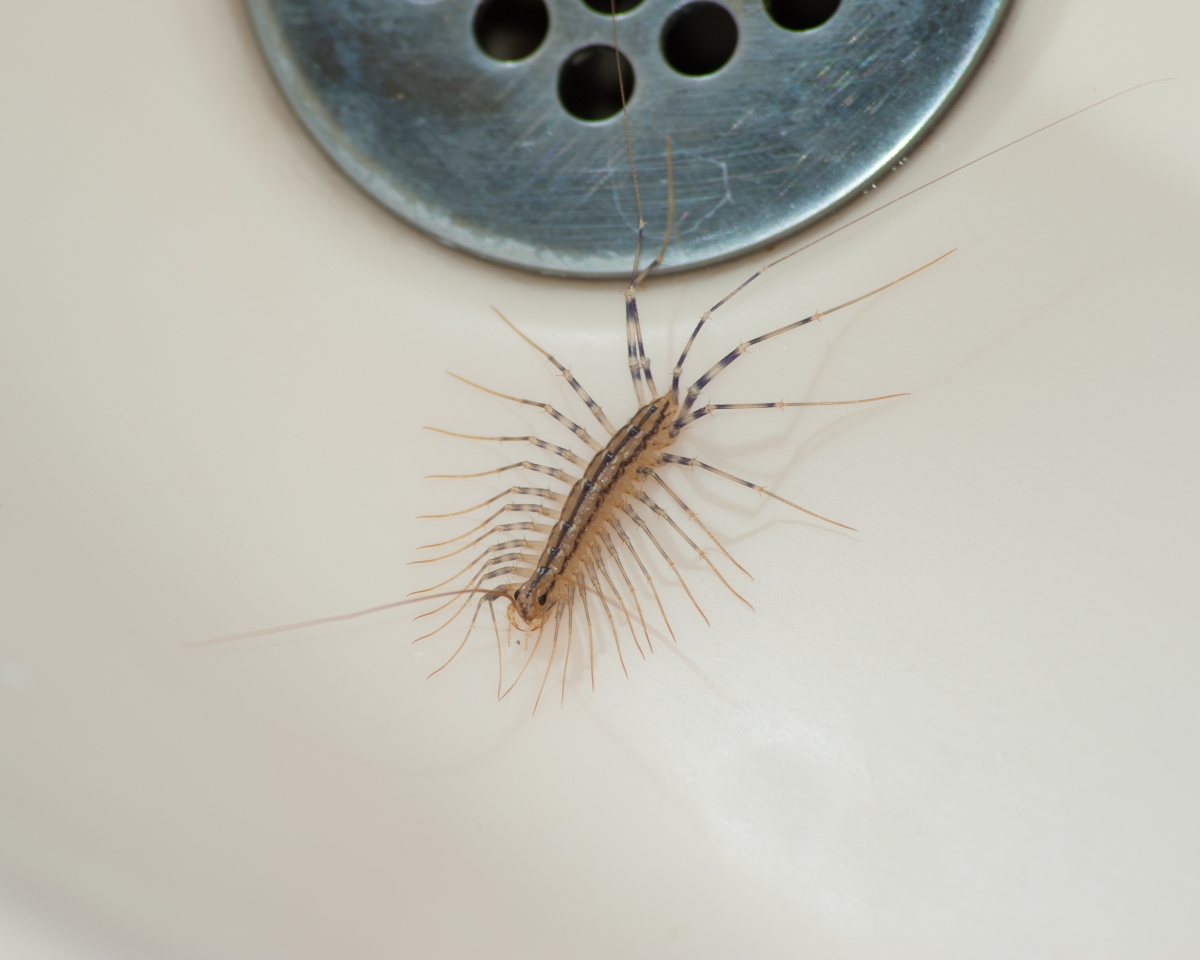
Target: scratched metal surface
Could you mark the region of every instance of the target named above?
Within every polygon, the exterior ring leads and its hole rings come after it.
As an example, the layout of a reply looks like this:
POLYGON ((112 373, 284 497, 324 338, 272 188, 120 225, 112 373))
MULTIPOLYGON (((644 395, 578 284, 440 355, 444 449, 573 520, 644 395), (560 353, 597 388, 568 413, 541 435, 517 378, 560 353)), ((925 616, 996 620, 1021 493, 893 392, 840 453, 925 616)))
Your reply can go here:
MULTIPOLYGON (((247 0, 259 38, 284 93, 313 136, 351 178, 405 220, 443 242, 495 261, 549 273, 610 277, 627 272, 637 221, 619 117, 588 123, 568 115, 558 100, 555 81, 564 58, 582 46, 612 41, 612 22, 578 0, 553 0, 548 35, 533 55, 517 63, 492 60, 479 48, 471 31, 475 0, 247 0)), ((845 0, 829 22, 811 31, 788 31, 778 26, 756 0, 728 0, 740 34, 731 62, 713 75, 688 78, 670 68, 659 49, 660 30, 679 0, 648 0, 619 18, 621 45, 637 73, 629 110, 649 232, 659 235, 666 220, 665 136, 673 137, 678 224, 666 269, 692 268, 764 245, 822 216, 887 172, 934 123, 964 85, 1002 20, 1009 0, 845 0)))

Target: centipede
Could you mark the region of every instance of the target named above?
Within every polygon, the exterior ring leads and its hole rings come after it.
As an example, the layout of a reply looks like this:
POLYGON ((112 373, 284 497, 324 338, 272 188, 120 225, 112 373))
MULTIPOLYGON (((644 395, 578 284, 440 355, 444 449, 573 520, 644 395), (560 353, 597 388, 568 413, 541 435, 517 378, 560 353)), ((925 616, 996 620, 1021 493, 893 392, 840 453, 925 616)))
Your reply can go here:
POLYGON ((446 514, 425 515, 419 519, 454 519, 505 502, 467 532, 420 548, 448 551, 413 563, 434 564, 480 551, 454 574, 415 593, 450 597, 418 619, 455 608, 440 625, 413 641, 417 643, 439 634, 474 607, 460 642, 432 677, 451 664, 471 638, 484 606, 488 607, 500 663, 497 694, 502 700, 522 678, 549 633, 549 650, 534 706, 535 712, 563 644, 560 703, 565 691, 577 621, 587 639, 589 681, 595 686, 595 640, 601 624, 607 624, 621 670, 629 675, 621 634, 641 656, 654 649, 645 611, 656 609, 671 639, 677 637, 642 552, 658 556, 702 619, 708 621, 674 554, 682 547, 735 598, 751 606, 696 538, 702 535, 724 562, 749 575, 669 482, 669 469, 699 469, 775 501, 814 520, 850 531, 852 527, 793 501, 759 484, 695 457, 673 452, 688 429, 705 417, 739 411, 867 404, 900 398, 900 393, 853 399, 717 403, 704 399, 709 386, 728 368, 757 345, 795 331, 893 287, 949 256, 949 252, 874 290, 741 342, 685 387, 685 371, 692 348, 717 311, 750 282, 750 278, 702 314, 671 370, 669 387, 658 389, 644 345, 637 296, 641 283, 662 261, 669 239, 669 224, 660 254, 642 271, 638 261, 645 224, 639 213, 639 231, 630 283, 624 291, 628 368, 637 409, 624 424, 617 427, 568 368, 498 311, 499 320, 558 371, 602 433, 599 438, 549 403, 505 393, 452 374, 463 384, 508 401, 537 408, 588 449, 589 457, 535 435, 483 436, 431 427, 437 433, 463 439, 527 444, 552 455, 566 467, 524 460, 479 473, 430 475, 435 479, 470 479, 519 471, 548 477, 562 488, 515 485, 472 507, 446 514), (505 684, 501 621, 531 638, 517 678, 505 684), (505 617, 496 618, 494 604, 506 603, 505 617), (507 513, 534 517, 501 523, 507 513))
MULTIPOLYGON (((636 410, 618 427, 566 366, 496 309, 498 319, 561 375, 602 436, 598 437, 549 403, 514 395, 450 374, 465 385, 507 401, 537 409, 586 448, 586 455, 535 435, 483 436, 434 427, 426 428, 457 439, 527 444, 554 457, 562 465, 522 460, 479 473, 431 475, 437 479, 475 479, 519 471, 549 478, 561 487, 514 485, 469 508, 419 519, 447 520, 495 507, 484 520, 459 535, 419 547, 447 552, 412 562, 433 565, 478 553, 449 577, 413 593, 446 599, 417 619, 450 613, 437 627, 413 640, 415 644, 440 634, 471 610, 460 640, 430 678, 447 668, 468 644, 486 605, 498 655, 497 697, 502 699, 517 686, 549 637, 533 711, 539 706, 562 646, 559 703, 565 696, 577 624, 582 623, 590 684, 595 689, 596 637, 605 624, 623 674, 629 673, 622 637, 643 658, 653 647, 646 611, 656 611, 672 642, 677 638, 643 553, 659 558, 703 621, 709 620, 683 574, 676 550, 700 563, 725 591, 753 610, 717 561, 750 575, 669 482, 672 469, 699 469, 824 524, 851 531, 852 527, 704 460, 674 452, 687 430, 703 418, 736 411, 860 405, 900 399, 904 392, 849 399, 715 403, 705 397, 714 380, 753 348, 880 294, 943 261, 953 249, 883 285, 740 342, 686 385, 685 371, 695 343, 720 310, 765 273, 807 248, 809 243, 766 264, 701 313, 674 364, 666 389, 658 389, 645 347, 637 297, 643 282, 665 260, 674 218, 670 138, 666 139, 668 213, 661 249, 647 268, 639 267, 646 229, 627 113, 623 107, 627 155, 634 189, 638 226, 628 286, 624 290, 627 363, 636 410), (514 631, 529 637, 517 676, 506 683, 504 650, 514 631), (495 603, 505 604, 505 616, 496 618, 495 603), (716 550, 716 557, 697 542, 700 538, 716 550), (504 523, 506 514, 526 517, 504 523)), ((935 179, 897 199, 932 185, 935 179)))
MULTIPOLYGON (((482 479, 514 474, 523 478, 473 506, 449 512, 421 515, 418 520, 457 521, 489 511, 483 520, 452 536, 420 546, 413 565, 454 571, 400 599, 358 611, 187 644, 200 646, 346 621, 403 606, 433 604, 415 618, 441 620, 411 642, 421 643, 461 630, 430 678, 449 668, 480 629, 485 607, 499 662, 496 695, 503 701, 520 683, 540 654, 544 660, 532 708, 536 713, 557 665, 559 703, 565 702, 574 649, 585 644, 587 677, 595 690, 598 645, 610 641, 622 674, 629 676, 629 658, 654 653, 653 634, 679 640, 651 567, 659 563, 706 624, 709 619, 688 581, 698 569, 749 609, 754 608, 730 580, 750 575, 673 485, 673 472, 697 469, 821 524, 848 531, 855 528, 715 464, 679 452, 689 429, 704 418, 775 409, 853 406, 900 400, 905 392, 855 398, 713 402, 707 395, 714 381, 752 349, 881 294, 945 260, 953 249, 875 288, 742 341, 696 375, 692 350, 719 312, 755 281, 809 248, 962 171, 1047 130, 1158 80, 1151 80, 1096 101, 925 182, 766 263, 701 313, 670 370, 665 389, 658 386, 645 345, 637 298, 647 280, 664 262, 675 222, 670 136, 665 137, 668 211, 659 252, 646 267, 640 266, 646 232, 623 85, 621 91, 625 141, 638 220, 628 284, 623 291, 627 362, 634 412, 618 426, 564 363, 493 306, 498 321, 564 379, 581 410, 567 413, 550 403, 452 373, 463 386, 539 412, 571 436, 558 444, 538 435, 481 435, 430 425, 425 428, 455 439, 529 445, 550 457, 521 460, 478 472, 429 475, 438 480, 482 479), (505 650, 522 650, 515 677, 505 676, 505 650)), ((614 18, 614 49, 619 53, 614 18)))

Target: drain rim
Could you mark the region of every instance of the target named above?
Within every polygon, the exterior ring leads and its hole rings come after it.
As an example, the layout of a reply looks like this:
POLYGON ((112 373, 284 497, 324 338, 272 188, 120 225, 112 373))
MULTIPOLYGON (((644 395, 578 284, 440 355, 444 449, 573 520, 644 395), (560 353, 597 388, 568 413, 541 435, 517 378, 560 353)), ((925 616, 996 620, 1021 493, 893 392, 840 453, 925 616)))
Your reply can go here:
MULTIPOLYGON (((339 118, 329 87, 321 87, 291 44, 279 16, 304 7, 344 8, 351 0, 247 0, 260 44, 286 98, 311 135, 351 180, 412 226, 444 244, 500 264, 552 275, 600 278, 624 276, 628 272, 636 221, 626 163, 600 170, 609 180, 602 219, 575 224, 568 219, 554 226, 581 239, 568 249, 513 229, 496 229, 494 220, 455 204, 450 185, 437 185, 423 196, 365 148, 362 138, 339 118)), ((932 77, 923 95, 906 108, 915 118, 901 136, 886 137, 852 173, 836 182, 799 214, 773 211, 767 203, 741 204, 749 213, 723 233, 715 229, 692 246, 683 230, 678 230, 662 272, 697 269, 776 243, 832 213, 885 175, 933 129, 973 76, 1004 20, 1012 0, 970 0, 976 32, 965 52, 932 77)), ((792 37, 823 33, 829 23, 811 31, 791 32, 771 21, 762 2, 723 3, 735 15, 740 37, 732 59, 714 74, 688 78, 672 70, 658 52, 662 24, 684 4, 676 0, 646 0, 618 17, 622 52, 633 61, 639 89, 629 104, 649 237, 661 235, 665 195, 661 145, 666 131, 656 129, 646 118, 647 87, 671 81, 667 73, 696 90, 730 76, 754 58, 755 33, 764 27, 792 37)), ((471 24, 476 5, 468 0, 352 0, 356 7, 392 2, 401 21, 413 11, 439 10, 462 19, 458 49, 440 53, 459 57, 450 61, 516 89, 532 83, 536 72, 555 79, 564 51, 611 41, 612 22, 579 0, 551 0, 548 36, 532 54, 520 61, 492 61, 475 44, 471 24)), ((601 142, 609 154, 625 152, 620 114, 602 121, 581 121, 569 116, 551 93, 561 117, 542 117, 548 124, 568 122, 605 133, 601 142)), ((539 193, 532 196, 545 207, 556 200, 565 214, 582 193, 577 186, 561 196, 539 193)), ((844 0, 832 23, 847 10, 884 6, 871 0, 844 0)), ((676 133, 676 193, 682 192, 680 137, 676 133)), ((547 220, 530 216, 529 229, 546 228, 547 220)), ((532 98, 525 119, 547 104, 532 98)), ((915 7, 934 6, 947 0, 917 0, 915 7)), ((555 182, 565 179, 562 169, 547 175, 555 182)), ((514 206, 505 202, 501 214, 507 216, 514 206)))

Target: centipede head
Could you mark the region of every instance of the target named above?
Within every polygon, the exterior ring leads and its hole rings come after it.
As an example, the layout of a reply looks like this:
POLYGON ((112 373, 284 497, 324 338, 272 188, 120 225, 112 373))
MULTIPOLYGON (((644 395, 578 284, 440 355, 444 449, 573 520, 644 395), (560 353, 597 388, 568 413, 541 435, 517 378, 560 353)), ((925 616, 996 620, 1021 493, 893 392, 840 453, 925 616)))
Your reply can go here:
POLYGON ((540 578, 536 575, 513 589, 512 600, 508 610, 508 616, 511 624, 524 632, 536 630, 542 625, 548 613, 560 599, 561 588, 558 583, 558 578, 540 578))

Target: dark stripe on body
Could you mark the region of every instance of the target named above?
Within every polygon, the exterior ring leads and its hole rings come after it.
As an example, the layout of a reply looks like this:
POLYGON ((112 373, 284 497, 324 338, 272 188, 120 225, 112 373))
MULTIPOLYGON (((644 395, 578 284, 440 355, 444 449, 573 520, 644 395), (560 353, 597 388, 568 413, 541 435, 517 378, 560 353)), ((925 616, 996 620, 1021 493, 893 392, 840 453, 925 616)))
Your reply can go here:
POLYGON ((595 518, 607 501, 611 492, 630 467, 636 463, 656 436, 670 422, 669 401, 660 397, 640 409, 625 426, 616 432, 604 449, 598 452, 588 465, 582 477, 571 489, 558 520, 553 526, 546 545, 535 567, 535 574, 518 589, 515 599, 522 612, 534 615, 541 610, 536 597, 563 572, 595 518))

